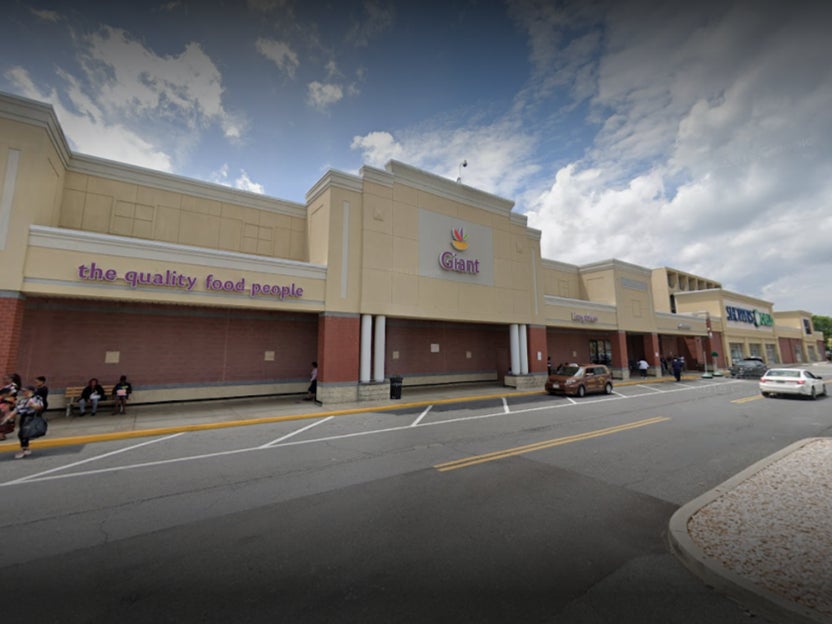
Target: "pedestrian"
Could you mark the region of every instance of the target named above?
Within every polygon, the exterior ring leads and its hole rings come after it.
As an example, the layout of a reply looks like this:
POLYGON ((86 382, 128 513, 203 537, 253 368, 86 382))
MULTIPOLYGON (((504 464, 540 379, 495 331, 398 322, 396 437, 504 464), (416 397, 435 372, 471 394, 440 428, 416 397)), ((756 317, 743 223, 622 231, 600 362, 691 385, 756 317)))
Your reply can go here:
POLYGON ((0 441, 6 440, 6 434, 14 432, 15 423, 13 412, 16 404, 15 399, 8 397, 2 397, 0 400, 0 441))
POLYGON ((79 416, 85 416, 87 404, 89 403, 91 408, 91 415, 95 416, 99 401, 106 396, 105 391, 97 378, 90 378, 88 383, 84 388, 78 403, 80 413, 79 416))
POLYGON ((681 381, 681 376, 683 364, 680 358, 675 358, 672 363, 672 369, 676 382, 681 381))
POLYGON ((126 375, 122 375, 113 389, 113 398, 115 402, 113 415, 120 413, 126 415, 126 404, 132 392, 132 385, 127 380, 126 375))
POLYGON ((547 370, 549 376, 553 373, 552 360, 551 356, 547 356, 547 370))
POLYGON ((315 360, 311 363, 310 384, 307 393, 306 397, 304 397, 304 401, 317 401, 316 395, 317 391, 318 364, 315 360))
POLYGON ((642 357, 638 362, 638 367, 640 374, 642 378, 646 378, 649 367, 648 362, 642 357))
POLYGON ((49 389, 46 383, 46 378, 43 376, 38 376, 35 380, 35 393, 41 400, 43 406, 42 411, 46 411, 48 408, 48 399, 49 389))
POLYGON ((16 373, 10 373, 4 376, 4 384, 0 390, 0 398, 9 396, 15 399, 22 384, 20 375, 16 373))
POLYGON ((30 436, 29 424, 33 419, 38 418, 42 419, 41 413, 43 409, 42 403, 39 397, 35 395, 35 386, 25 386, 19 393, 19 398, 13 414, 18 420, 18 438, 20 442, 20 451, 14 455, 15 460, 30 456, 31 452, 29 448, 30 436))

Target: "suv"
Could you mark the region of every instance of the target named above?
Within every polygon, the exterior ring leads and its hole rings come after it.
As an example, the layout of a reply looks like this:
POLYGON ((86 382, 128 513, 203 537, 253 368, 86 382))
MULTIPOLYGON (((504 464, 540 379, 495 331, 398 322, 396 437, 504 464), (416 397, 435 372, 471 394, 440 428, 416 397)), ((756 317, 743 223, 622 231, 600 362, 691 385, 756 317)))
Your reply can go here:
POLYGON ((729 370, 732 377, 741 378, 760 378, 766 372, 767 367, 762 358, 755 356, 749 356, 733 363, 729 370))
POLYGON ((582 397, 587 393, 600 392, 611 394, 613 390, 612 375, 610 371, 606 366, 598 364, 568 364, 560 367, 548 377, 545 388, 549 394, 561 394, 582 397))

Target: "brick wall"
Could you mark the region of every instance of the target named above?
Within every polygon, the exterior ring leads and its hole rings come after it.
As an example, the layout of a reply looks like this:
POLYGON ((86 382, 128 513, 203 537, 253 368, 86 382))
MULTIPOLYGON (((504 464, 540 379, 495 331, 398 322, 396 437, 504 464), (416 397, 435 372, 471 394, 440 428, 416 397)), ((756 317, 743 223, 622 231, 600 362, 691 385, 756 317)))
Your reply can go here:
POLYGON ((10 296, 0 296, 0 376, 18 371, 18 356, 21 333, 23 325, 25 300, 21 297, 16 295, 10 296))
POLYGON ((359 374, 360 340, 360 320, 358 315, 347 316, 321 314, 318 323, 318 345, 319 379, 322 383, 357 382, 359 374))
POLYGON ((548 352, 552 359, 553 366, 556 367, 560 364, 570 362, 585 363, 589 361, 590 356, 589 343, 590 339, 610 340, 613 355, 616 356, 616 343, 613 336, 607 332, 598 333, 574 332, 549 328, 547 332, 547 338, 548 352))
POLYGON ((502 362, 509 347, 509 331, 507 325, 478 325, 398 319, 388 317, 386 321, 386 374, 391 375, 418 375, 436 373, 463 373, 486 372, 505 370, 508 362, 502 362), (438 352, 431 352, 431 344, 439 345, 438 352), (398 358, 393 357, 397 352, 398 358))
POLYGON ((40 298, 27 300, 17 368, 26 381, 43 374, 53 389, 84 383, 91 377, 97 377, 104 383, 114 383, 122 373, 136 386, 192 385, 308 379, 309 363, 317 354, 317 315, 129 303, 122 303, 40 298), (105 363, 107 352, 118 353, 119 363, 105 363), (265 360, 266 351, 274 351, 274 361, 265 360))

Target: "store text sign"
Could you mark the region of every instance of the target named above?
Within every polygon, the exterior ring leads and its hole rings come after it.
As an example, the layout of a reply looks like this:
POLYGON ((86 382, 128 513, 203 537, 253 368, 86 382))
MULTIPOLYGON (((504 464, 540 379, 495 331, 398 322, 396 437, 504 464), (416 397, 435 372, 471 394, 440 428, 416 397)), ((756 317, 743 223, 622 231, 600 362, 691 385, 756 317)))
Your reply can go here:
POLYGON ((100 267, 94 262, 78 266, 77 273, 79 279, 86 281, 110 283, 125 283, 132 289, 147 287, 164 287, 185 290, 191 292, 201 286, 207 291, 237 294, 246 294, 251 297, 274 297, 282 301, 288 298, 300 298, 303 294, 303 288, 293 283, 289 285, 282 285, 248 281, 243 277, 236 280, 223 280, 210 274, 202 278, 184 274, 168 268, 163 272, 141 271, 130 270, 120 273, 115 269, 100 267))
POLYGON ((770 327, 774 325, 772 315, 755 309, 751 310, 733 306, 726 306, 726 316, 727 320, 737 322, 751 324, 757 327, 770 327))
POLYGON ((435 278, 469 284, 486 285, 494 285, 494 250, 493 234, 491 228, 481 224, 463 220, 447 215, 438 214, 424 209, 419 209, 419 275, 423 277, 435 278))
POLYGON ((572 321, 575 321, 581 323, 595 323, 598 321, 598 317, 594 315, 588 314, 581 314, 573 312, 571 316, 572 321))
MULTIPOLYGON (((478 274, 480 270, 480 259, 460 257, 458 253, 449 251, 445 251, 439 254, 439 263, 442 268, 447 271, 452 271, 460 273, 478 274)), ((464 229, 461 227, 452 229, 451 246, 458 252, 462 252, 466 251, 469 245, 468 240, 468 235, 464 233, 464 229)))

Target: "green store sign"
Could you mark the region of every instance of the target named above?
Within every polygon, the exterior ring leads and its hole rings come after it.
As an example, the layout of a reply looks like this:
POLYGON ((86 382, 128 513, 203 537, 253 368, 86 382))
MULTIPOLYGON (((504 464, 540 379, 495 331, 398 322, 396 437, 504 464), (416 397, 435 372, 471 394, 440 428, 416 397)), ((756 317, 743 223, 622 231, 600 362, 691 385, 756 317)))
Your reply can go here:
POLYGON ((769 314, 755 309, 751 310, 730 306, 726 306, 727 320, 744 323, 752 324, 756 327, 773 327, 773 317, 769 314))

